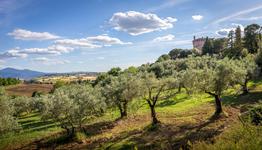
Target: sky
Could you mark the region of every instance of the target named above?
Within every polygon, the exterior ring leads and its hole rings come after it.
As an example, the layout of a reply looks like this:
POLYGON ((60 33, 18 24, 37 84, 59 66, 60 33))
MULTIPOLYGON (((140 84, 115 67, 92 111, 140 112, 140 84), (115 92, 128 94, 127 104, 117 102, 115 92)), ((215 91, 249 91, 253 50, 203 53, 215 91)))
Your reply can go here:
POLYGON ((12 67, 19 69, 28 69, 46 72, 63 72, 92 71, 99 72, 106 71, 113 67, 117 67, 126 68, 130 66, 138 66, 145 63, 153 62, 161 55, 166 53, 175 48, 191 49, 193 36, 200 37, 205 37, 207 36, 216 38, 226 36, 229 31, 239 26, 243 30, 245 26, 252 23, 256 23, 262 25, 262 0, 253 0, 249 1, 243 0, 159 0, 55 0, 0 0, 0 68, 12 67))

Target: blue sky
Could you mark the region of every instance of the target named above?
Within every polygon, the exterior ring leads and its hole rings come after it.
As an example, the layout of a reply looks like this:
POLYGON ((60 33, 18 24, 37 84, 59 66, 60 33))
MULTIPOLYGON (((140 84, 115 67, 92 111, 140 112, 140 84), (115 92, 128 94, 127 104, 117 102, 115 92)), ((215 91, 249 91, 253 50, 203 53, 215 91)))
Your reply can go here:
POLYGON ((155 61, 161 54, 167 53, 174 48, 192 48, 192 39, 195 34, 198 37, 206 36, 217 37, 223 37, 232 29, 238 26, 244 27, 249 24, 253 23, 262 24, 262 4, 261 0, 254 0, 250 1, 240 0, 217 0, 215 1, 205 0, 111 0, 15 0, 0 0, 0 68, 11 67, 22 69, 30 69, 48 72, 94 71, 106 71, 113 67, 120 67, 125 68, 129 66, 138 66, 144 63, 155 61))

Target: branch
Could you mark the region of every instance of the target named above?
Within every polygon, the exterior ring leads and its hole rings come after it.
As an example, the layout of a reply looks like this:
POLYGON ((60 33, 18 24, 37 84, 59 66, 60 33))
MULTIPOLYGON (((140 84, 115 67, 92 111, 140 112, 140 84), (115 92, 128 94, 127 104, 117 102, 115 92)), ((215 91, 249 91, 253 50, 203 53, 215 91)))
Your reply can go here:
POLYGON ((205 93, 206 93, 212 96, 216 96, 216 94, 213 94, 215 93, 205 91, 205 93))

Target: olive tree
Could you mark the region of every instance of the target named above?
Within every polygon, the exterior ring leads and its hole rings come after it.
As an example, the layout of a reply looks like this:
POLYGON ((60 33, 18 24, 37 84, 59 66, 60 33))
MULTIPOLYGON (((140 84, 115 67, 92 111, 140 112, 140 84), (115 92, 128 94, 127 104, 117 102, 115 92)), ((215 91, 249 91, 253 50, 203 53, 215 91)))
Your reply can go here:
POLYGON ((138 87, 139 85, 137 79, 136 81, 136 76, 130 73, 124 73, 126 74, 122 74, 117 77, 112 77, 111 82, 111 83, 105 86, 103 90, 104 95, 107 99, 108 100, 107 103, 108 104, 112 106, 117 106, 120 112, 121 118, 123 118, 127 116, 127 110, 129 101, 130 102, 136 97, 137 97, 139 93, 139 89, 138 87))
POLYGON ((171 97, 170 91, 176 87, 177 87, 177 84, 174 78, 156 78, 156 77, 154 73, 148 73, 146 72, 141 75, 140 81, 141 87, 140 85, 140 90, 143 100, 145 100, 150 108, 152 121, 152 125, 155 125, 159 123, 160 122, 157 118, 155 107, 158 101, 158 100, 162 99, 163 100, 169 98, 167 97, 171 97))
POLYGON ((2 88, 0 88, 0 120, 0 134, 2 134, 11 131, 19 129, 19 126, 17 122, 15 117, 13 116, 14 112, 14 108, 10 100, 7 96, 4 95, 4 89, 2 88))
POLYGON ((239 76, 237 76, 238 78, 238 82, 242 87, 243 95, 248 94, 249 92, 248 87, 247 85, 250 80, 258 75, 258 68, 256 64, 255 59, 253 55, 248 55, 248 56, 239 60, 239 65, 238 63, 239 69, 239 76))
POLYGON ((24 113, 28 114, 29 113, 30 113, 32 109, 33 109, 31 103, 32 105, 32 102, 30 98, 23 96, 20 96, 16 97, 14 99, 10 99, 10 100, 13 104, 14 110, 15 110, 14 114, 15 116, 19 116, 24 113))
POLYGON ((101 115, 106 107, 104 101, 101 96, 100 92, 96 89, 89 85, 71 85, 69 86, 64 86, 55 90, 55 92, 51 95, 45 96, 44 101, 45 106, 43 114, 43 117, 47 119, 49 118, 55 121, 59 122, 61 127, 67 130, 68 135, 70 136, 74 135, 76 127, 78 127, 84 130, 83 125, 88 120, 93 118, 93 117, 101 115))
POLYGON ((231 60, 227 58, 222 59, 218 60, 218 59, 207 56, 208 57, 198 58, 191 58, 188 62, 188 68, 184 71, 182 72, 184 77, 184 85, 189 89, 195 92, 204 92, 214 97, 215 99, 215 103, 216 109, 215 114, 218 115, 223 111, 222 108, 221 97, 223 93, 224 92, 231 86, 235 85, 237 83, 237 79, 243 74, 239 73, 239 68, 235 60, 231 60))

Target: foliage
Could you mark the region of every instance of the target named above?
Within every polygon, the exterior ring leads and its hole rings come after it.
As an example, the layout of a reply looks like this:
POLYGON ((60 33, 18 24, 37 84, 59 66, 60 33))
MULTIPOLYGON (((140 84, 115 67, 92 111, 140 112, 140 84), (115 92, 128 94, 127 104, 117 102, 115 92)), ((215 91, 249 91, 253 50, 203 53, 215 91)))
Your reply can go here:
POLYGON ((208 38, 209 37, 207 37, 204 44, 202 49, 202 53, 203 55, 210 54, 210 55, 214 54, 214 49, 213 40, 208 38))
POLYGON ((74 135, 76 126, 82 128, 83 123, 96 116, 101 115, 106 107, 100 93, 99 93, 97 89, 93 88, 89 85, 71 85, 69 86, 65 86, 58 89, 54 92, 54 94, 43 97, 45 106, 43 113, 43 117, 46 119, 49 118, 54 120, 60 123, 61 127, 67 130, 68 135, 74 135))
POLYGON ((56 81, 56 83, 54 85, 52 91, 51 89, 51 93, 52 93, 57 89, 67 84, 66 82, 62 80, 60 80, 56 81))
POLYGON ((237 81, 237 79, 245 77, 241 73, 235 61, 227 58, 222 59, 218 59, 213 57, 207 56, 203 56, 205 57, 198 57, 194 58, 192 57, 187 60, 187 69, 181 72, 182 76, 183 84, 187 90, 189 90, 193 92, 204 92, 209 94, 215 98, 216 106, 216 113, 218 114, 223 111, 222 110, 221 101, 221 96, 229 87, 234 85, 237 81))
POLYGON ((120 112, 122 118, 127 116, 127 111, 128 103, 138 96, 139 92, 139 85, 137 79, 137 77, 131 74, 123 74, 117 77, 112 77, 111 82, 111 83, 105 86, 103 90, 103 94, 107 99, 107 104, 110 106, 117 106, 120 112))
POLYGON ((245 42, 244 43, 245 49, 246 47, 249 51, 249 52, 253 54, 258 52, 259 47, 259 43, 257 42, 259 42, 257 38, 258 34, 258 29, 259 31, 260 27, 258 24, 252 24, 245 27, 244 32, 245 35, 244 40, 245 42))
POLYGON ((2 134, 11 131, 18 130, 19 128, 19 126, 15 118, 16 117, 13 117, 14 112, 14 108, 12 104, 9 100, 7 96, 4 95, 4 91, 3 88, 0 88, 0 113, 1 111, 0 120, 0 134, 2 134))
POLYGON ((262 125, 262 103, 260 103, 260 104, 251 109, 248 113, 249 118, 251 123, 255 125, 262 125))
POLYGON ((183 49, 175 49, 171 50, 168 54, 171 58, 171 59, 175 60, 179 58, 185 58, 192 54, 191 50, 183 49))
POLYGON ((0 86, 4 86, 13 85, 21 83, 22 82, 18 79, 12 78, 0 78, 0 86))
POLYGON ((156 115, 155 108, 156 105, 158 100, 161 99, 163 100, 166 99, 172 95, 170 94, 175 94, 171 90, 177 87, 178 87, 178 84, 177 84, 175 79, 173 78, 163 78, 157 79, 153 73, 143 73, 141 76, 141 84, 140 89, 142 97, 148 104, 150 108, 151 111, 152 125, 159 123, 159 120, 158 120, 156 115), (169 93, 170 91, 172 92, 170 93, 169 93), (165 94, 162 93, 166 92, 165 93, 165 94))
POLYGON ((30 111, 35 108, 30 107, 32 106, 31 103, 32 102, 30 98, 21 96, 18 97, 14 97, 16 98, 10 100, 13 104, 14 110, 14 114, 15 116, 19 116, 23 113, 27 113, 26 114, 30 112, 32 112, 30 111))
POLYGON ((235 62, 240 64, 236 65, 238 66, 238 71, 239 75, 237 77, 236 75, 238 83, 242 86, 243 94, 247 94, 248 93, 248 89, 247 84, 250 80, 255 78, 258 74, 258 70, 257 66, 255 62, 255 59, 253 55, 249 54, 249 55, 243 58, 242 58, 238 61, 235 62))
POLYGON ((171 58, 171 56, 167 54, 164 54, 162 55, 158 58, 156 62, 162 62, 168 60, 172 59, 171 58))
POLYGON ((191 149, 200 150, 223 150, 221 149, 230 150, 241 150, 245 149, 256 150, 261 149, 262 145, 262 140, 261 136, 262 132, 262 126, 254 126, 247 124, 243 125, 241 124, 237 124, 227 131, 221 136, 215 139, 215 141, 213 144, 206 142, 199 142, 193 145, 191 149))
POLYGON ((120 75, 121 71, 121 68, 117 67, 113 68, 111 68, 108 72, 109 75, 116 76, 120 75))

